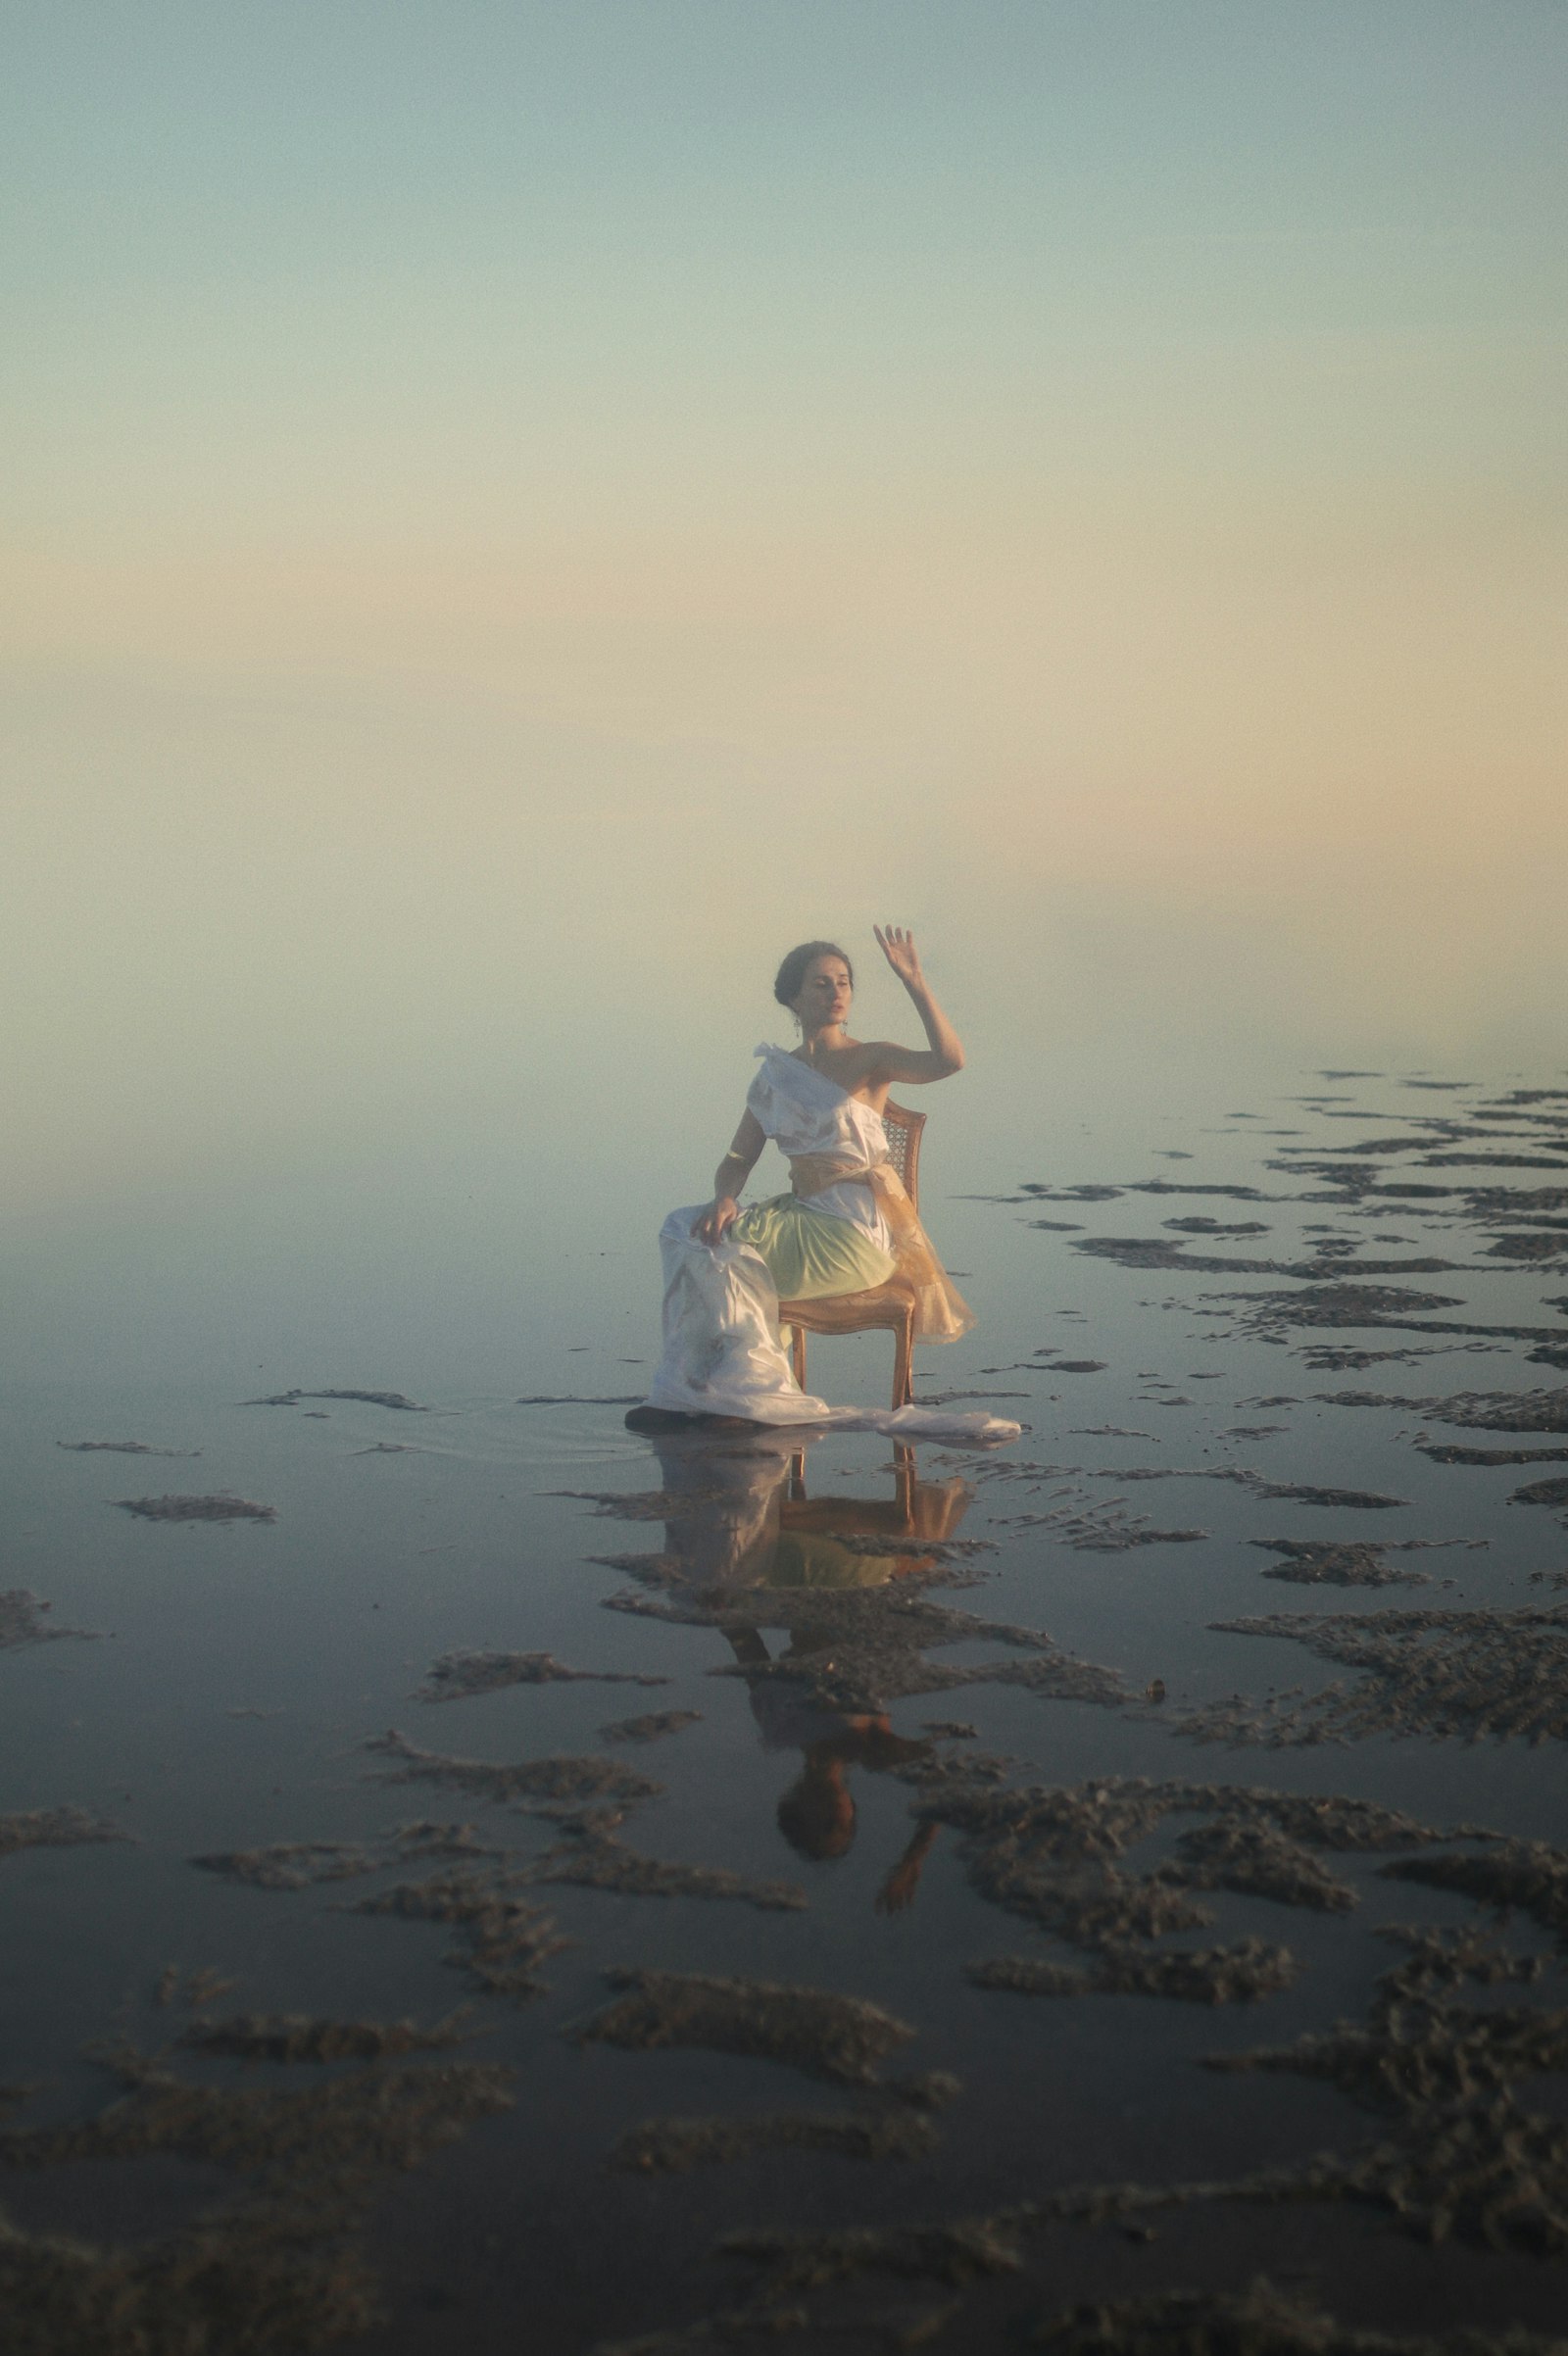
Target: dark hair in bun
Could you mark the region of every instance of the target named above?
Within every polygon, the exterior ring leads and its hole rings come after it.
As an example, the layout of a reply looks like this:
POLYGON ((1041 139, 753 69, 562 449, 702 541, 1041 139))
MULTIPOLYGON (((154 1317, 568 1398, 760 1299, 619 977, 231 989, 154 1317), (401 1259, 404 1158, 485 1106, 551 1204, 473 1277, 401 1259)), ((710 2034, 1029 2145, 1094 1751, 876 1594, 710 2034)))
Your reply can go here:
POLYGON ((850 957, 835 942, 815 940, 795 947, 784 958, 775 977, 774 996, 779 1005, 792 1008, 803 988, 808 968, 818 957, 830 956, 840 958, 849 970, 852 990, 854 986, 854 968, 850 957))

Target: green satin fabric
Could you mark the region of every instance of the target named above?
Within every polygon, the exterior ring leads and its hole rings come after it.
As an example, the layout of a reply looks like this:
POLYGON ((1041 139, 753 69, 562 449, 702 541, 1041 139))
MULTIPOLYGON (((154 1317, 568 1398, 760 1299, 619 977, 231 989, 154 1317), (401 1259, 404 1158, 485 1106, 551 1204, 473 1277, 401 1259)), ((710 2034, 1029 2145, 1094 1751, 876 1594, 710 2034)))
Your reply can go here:
POLYGON ((817 1588, 839 1590, 874 1587, 889 1582, 896 1568, 898 1542, 890 1538, 886 1554, 858 1553, 824 1534, 784 1531, 780 1535, 776 1550, 762 1584, 770 1588, 817 1588))
POLYGON ((804 1206, 793 1195, 783 1195, 742 1212, 732 1230, 736 1238, 758 1252, 766 1263, 776 1292, 781 1300, 807 1300, 856 1292, 879 1286, 893 1274, 895 1260, 854 1222, 804 1206))

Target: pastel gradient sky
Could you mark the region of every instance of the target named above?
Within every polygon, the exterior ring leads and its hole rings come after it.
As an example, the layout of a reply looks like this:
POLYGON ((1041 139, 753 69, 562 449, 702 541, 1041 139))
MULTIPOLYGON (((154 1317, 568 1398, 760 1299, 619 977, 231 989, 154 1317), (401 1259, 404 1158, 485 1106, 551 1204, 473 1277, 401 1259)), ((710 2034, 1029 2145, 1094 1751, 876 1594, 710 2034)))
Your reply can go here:
POLYGON ((866 948, 873 916, 913 921, 1000 1087, 1137 1088, 1175 1057, 1552 1064, 1562 1056, 1566 10, 1554 0, 38 0, 6 11, 0 119, 6 332, 0 369, 5 959, 13 1200, 46 1223, 118 1198, 354 1165, 454 1126, 550 1176, 582 1150, 582 1107, 608 1104, 648 1134, 686 1107, 702 1178, 724 1141, 780 949, 825 929, 866 948))

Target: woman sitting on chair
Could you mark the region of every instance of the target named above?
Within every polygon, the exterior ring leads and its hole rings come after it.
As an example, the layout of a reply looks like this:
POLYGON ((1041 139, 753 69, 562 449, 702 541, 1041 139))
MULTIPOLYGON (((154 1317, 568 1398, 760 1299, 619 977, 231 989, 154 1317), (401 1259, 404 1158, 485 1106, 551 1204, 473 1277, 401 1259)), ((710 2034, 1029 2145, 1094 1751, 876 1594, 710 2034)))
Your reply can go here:
POLYGON ((961 1044, 924 980, 912 935, 899 927, 876 928, 877 943, 917 1008, 929 1043, 925 1051, 853 1039, 845 1028, 855 984, 850 958, 831 942, 808 942, 786 956, 775 980, 774 997, 795 1014, 803 1037, 795 1051, 764 1044, 740 1127, 716 1173, 711 1203, 671 1212, 660 1235, 666 1282, 663 1314, 664 1354, 645 1403, 626 1417, 632 1428, 660 1428, 698 1416, 764 1423, 847 1422, 900 1431, 932 1430, 999 1436, 1015 1428, 983 1416, 954 1416, 907 1406, 891 1415, 833 1408, 797 1386, 779 1333, 778 1304, 898 1286, 913 1297, 915 1339, 955 1340, 970 1328, 973 1316, 939 1263, 889 1157, 882 1114, 892 1086, 939 1081, 963 1067, 961 1044), (790 1160, 792 1192, 743 1211, 736 1200, 770 1137, 790 1160))

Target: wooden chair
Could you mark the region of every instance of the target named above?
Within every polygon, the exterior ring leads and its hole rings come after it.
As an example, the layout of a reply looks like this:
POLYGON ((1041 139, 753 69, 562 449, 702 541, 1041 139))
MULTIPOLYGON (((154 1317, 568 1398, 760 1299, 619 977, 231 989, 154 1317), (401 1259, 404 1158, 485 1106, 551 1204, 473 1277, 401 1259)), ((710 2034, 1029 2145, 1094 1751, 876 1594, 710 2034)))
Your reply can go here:
MULTIPOLYGON (((806 1390, 807 1333, 840 1335, 868 1330, 889 1330, 896 1336, 892 1402, 894 1411, 911 1401, 914 1298, 896 1276, 881 1286, 850 1294, 801 1301, 779 1301, 779 1324, 792 1330, 792 1366, 797 1385, 806 1390)), ((889 1102, 883 1111, 890 1159, 918 1212, 918 1167, 921 1136, 927 1116, 889 1102)))

